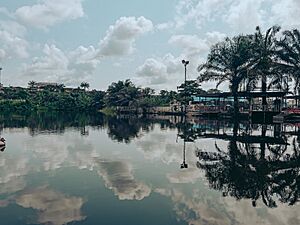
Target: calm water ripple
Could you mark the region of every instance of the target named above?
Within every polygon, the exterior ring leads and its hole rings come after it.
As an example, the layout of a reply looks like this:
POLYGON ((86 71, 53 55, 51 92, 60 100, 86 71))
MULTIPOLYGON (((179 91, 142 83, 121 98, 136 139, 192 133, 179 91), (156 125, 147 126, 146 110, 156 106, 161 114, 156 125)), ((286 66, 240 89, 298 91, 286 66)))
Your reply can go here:
POLYGON ((7 225, 20 224, 87 224, 91 225, 146 224, 164 225, 169 224, 198 224, 223 225, 240 224, 293 225, 300 224, 299 203, 298 205, 300 182, 299 174, 300 162, 300 125, 272 124, 267 125, 246 123, 235 124, 229 121, 223 121, 203 119, 187 119, 167 116, 140 118, 127 116, 116 118, 103 116, 99 114, 88 115, 76 114, 58 114, 42 113, 31 115, 0 115, 1 136, 5 137, 7 145, 0 153, 0 214, 1 224, 7 225))

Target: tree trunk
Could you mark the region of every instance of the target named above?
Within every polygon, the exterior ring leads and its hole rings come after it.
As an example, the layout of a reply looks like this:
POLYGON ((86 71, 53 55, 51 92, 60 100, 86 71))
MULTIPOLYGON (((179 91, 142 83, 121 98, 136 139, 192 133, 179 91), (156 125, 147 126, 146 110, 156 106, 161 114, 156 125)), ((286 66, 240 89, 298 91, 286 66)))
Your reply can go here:
POLYGON ((238 96, 238 88, 234 88, 233 90, 234 104, 234 114, 235 118, 237 118, 239 111, 238 96))
MULTIPOLYGON (((264 142, 260 144, 260 148, 261 152, 260 156, 260 160, 265 160, 266 142, 265 144, 264 142)), ((267 126, 266 124, 262 124, 262 128, 261 135, 262 138, 266 137, 267 126)))
POLYGON ((261 89, 264 96, 262 98, 262 110, 265 111, 267 110, 267 99, 266 95, 267 89, 267 79, 266 75, 262 75, 262 85, 261 89))

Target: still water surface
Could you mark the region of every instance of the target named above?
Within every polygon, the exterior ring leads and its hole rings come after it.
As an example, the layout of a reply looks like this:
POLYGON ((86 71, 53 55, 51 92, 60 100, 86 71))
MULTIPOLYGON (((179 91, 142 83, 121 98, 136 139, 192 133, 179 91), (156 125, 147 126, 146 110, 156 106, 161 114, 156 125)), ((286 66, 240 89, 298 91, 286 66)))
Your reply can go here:
POLYGON ((169 117, 149 118, 110 118, 100 115, 41 114, 28 116, 4 115, 0 117, 1 135, 7 139, 6 149, 0 155, 0 224, 6 225, 35 224, 49 224, 58 225, 65 224, 114 225, 121 224, 142 225, 193 224, 226 225, 237 224, 296 225, 300 224, 300 208, 298 204, 300 183, 299 173, 300 163, 300 133, 298 127, 293 125, 273 125, 233 124, 228 121, 205 120, 201 119, 184 121, 180 118, 169 117))

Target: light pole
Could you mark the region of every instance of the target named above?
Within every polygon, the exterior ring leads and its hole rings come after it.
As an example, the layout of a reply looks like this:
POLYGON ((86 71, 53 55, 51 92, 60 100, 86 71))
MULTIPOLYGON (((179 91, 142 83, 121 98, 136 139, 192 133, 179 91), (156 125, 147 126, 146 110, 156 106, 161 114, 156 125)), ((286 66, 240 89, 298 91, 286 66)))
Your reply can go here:
POLYGON ((2 67, 0 67, 0 87, 2 85, 1 81, 1 77, 2 67))
MULTIPOLYGON (((184 66, 185 72, 184 87, 184 101, 187 101, 186 100, 186 82, 187 78, 186 80, 187 74, 187 66, 189 63, 189 61, 183 60, 182 59, 182 63, 184 66)), ((186 102, 185 102, 184 108, 184 112, 186 116, 186 102)))
POLYGON ((0 88, 2 91, 3 86, 2 81, 1 77, 2 79, 2 67, 0 67, 0 88))
POLYGON ((189 61, 183 60, 182 61, 183 66, 184 64, 185 72, 185 77, 184 84, 186 84, 186 80, 187 70, 187 66, 189 63, 189 61))
POLYGON ((186 142, 184 139, 183 153, 183 161, 180 167, 181 169, 185 169, 188 168, 188 165, 185 160, 186 148, 186 142))

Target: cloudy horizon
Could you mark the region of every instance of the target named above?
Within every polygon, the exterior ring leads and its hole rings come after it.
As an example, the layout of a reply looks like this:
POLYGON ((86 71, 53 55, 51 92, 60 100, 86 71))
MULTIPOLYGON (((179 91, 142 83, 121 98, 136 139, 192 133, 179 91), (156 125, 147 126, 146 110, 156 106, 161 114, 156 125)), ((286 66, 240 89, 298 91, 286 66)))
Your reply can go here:
MULTIPOLYGON (((105 90, 110 83, 120 80, 130 79, 139 86, 148 86, 157 90, 162 89, 174 89, 183 79, 183 66, 180 60, 185 59, 191 62, 188 68, 188 79, 197 78, 196 68, 206 57, 211 45, 227 37, 243 33, 253 33, 257 24, 264 30, 276 24, 281 26, 282 30, 300 27, 298 16, 300 12, 300 1, 294 0, 172 0, 144 2, 136 0, 128 2, 114 0, 109 2, 101 0, 20 0, 18 1, 7 1, 0 5, 0 65, 3 69, 2 74, 2 83, 6 86, 11 85, 26 86, 30 80, 56 82, 61 82, 67 85, 76 87, 83 81, 89 82, 92 88, 105 90)), ((210 88, 212 84, 203 84, 203 88, 210 88)))

